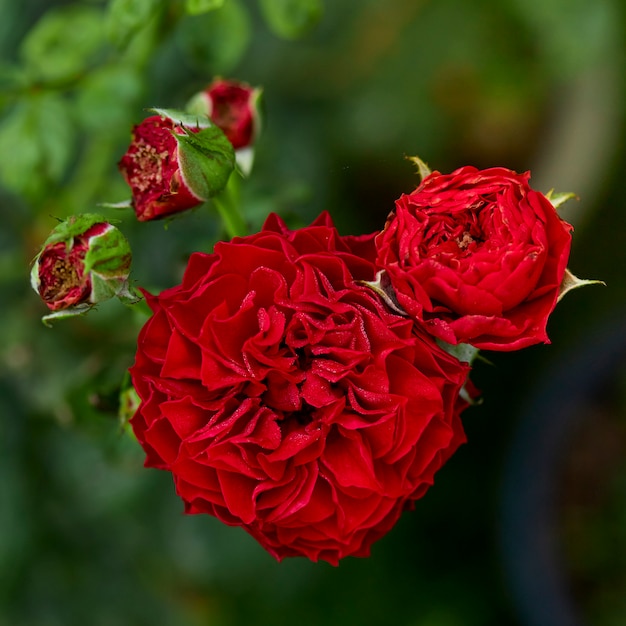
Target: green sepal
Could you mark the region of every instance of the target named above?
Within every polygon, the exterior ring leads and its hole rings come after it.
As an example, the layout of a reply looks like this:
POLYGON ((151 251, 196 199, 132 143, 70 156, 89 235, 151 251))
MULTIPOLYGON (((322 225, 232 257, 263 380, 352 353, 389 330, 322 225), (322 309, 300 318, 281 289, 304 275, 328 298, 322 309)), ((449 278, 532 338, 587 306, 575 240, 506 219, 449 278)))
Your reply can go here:
POLYGON ((185 108, 188 115, 202 116, 206 117, 210 117, 210 107, 208 102, 208 98, 203 91, 201 91, 192 96, 187 103, 185 108))
POLYGON ((465 362, 471 365, 479 354, 479 349, 470 344, 463 343, 455 344, 451 344, 442 340, 436 339, 437 344, 448 353, 456 358, 461 362, 465 362))
POLYGON ((109 228, 101 234, 90 237, 87 251, 84 260, 84 273, 95 273, 104 279, 111 277, 128 277, 132 258, 130 246, 126 238, 119 229, 109 224, 109 228))
POLYGON ((133 208, 132 199, 126 199, 128 200, 121 201, 116 203, 102 202, 97 205, 98 206, 104 208, 122 209, 133 208))
POLYGON ((577 195, 572 192, 556 192, 552 189, 546 193, 545 196, 551 203, 554 208, 557 209, 566 202, 571 199, 577 199, 577 195))
MULTIPOLYGON (((471 367, 475 359, 484 360, 480 353, 479 349, 469 344, 464 343, 452 344, 439 339, 435 339, 436 343, 446 352, 461 362, 467 363, 471 367)), ((458 393, 461 399, 468 403, 468 405, 473 406, 482 404, 482 398, 474 398, 468 389, 469 375, 458 393)))
POLYGON ((141 404, 141 400, 138 394, 132 385, 132 381, 128 370, 124 376, 121 386, 119 397, 119 411, 118 415, 121 426, 123 430, 127 430, 132 433, 129 422, 132 418, 141 404))
POLYGON ((104 217, 98 214, 85 213, 71 216, 65 220, 60 222, 51 232, 47 239, 45 240, 40 253, 49 245, 61 242, 65 242, 69 250, 73 244, 74 237, 82 235, 92 226, 99 223, 111 223, 111 220, 104 217))
POLYGON ((411 161, 418 169, 418 173, 421 181, 432 173, 431 169, 429 167, 423 160, 416 156, 407 156, 407 160, 411 161))
POLYGON ((592 280, 580 279, 573 274, 569 269, 566 269, 561 285, 557 301, 558 302, 569 292, 577 288, 584 286, 598 284, 606 286, 606 282, 599 280, 592 280))
POLYGON ((377 272, 375 281, 357 281, 358 283, 367 287, 374 291, 394 313, 403 316, 407 316, 406 312, 397 301, 396 295, 387 272, 384 269, 377 272))
POLYGON ((192 193, 201 200, 207 200, 217 194, 225 188, 231 174, 235 168, 235 152, 230 142, 218 126, 211 126, 197 132, 192 132, 183 127, 184 134, 172 133, 178 143, 178 164, 184 182, 192 193))
POLYGON ((204 129, 213 126, 212 122, 210 120, 205 114, 200 111, 190 111, 188 112, 175 109, 166 109, 153 107, 148 110, 164 118, 166 118, 172 121, 176 124, 188 128, 196 128, 204 129))
POLYGON ((88 304, 81 304, 76 306, 61 310, 50 313, 42 317, 42 323, 46 326, 51 327, 51 321, 55 321, 61 319, 85 315, 94 305, 88 304))

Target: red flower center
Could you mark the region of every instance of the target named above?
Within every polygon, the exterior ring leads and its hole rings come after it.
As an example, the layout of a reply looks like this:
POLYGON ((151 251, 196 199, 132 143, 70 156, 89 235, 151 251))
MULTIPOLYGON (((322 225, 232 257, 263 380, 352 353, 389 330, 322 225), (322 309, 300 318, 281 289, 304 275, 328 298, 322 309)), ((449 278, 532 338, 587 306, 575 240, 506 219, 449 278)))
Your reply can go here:
POLYGON ((129 170, 129 177, 128 181, 132 188, 139 192, 144 192, 155 186, 161 188, 163 181, 163 174, 164 162, 168 157, 168 149, 158 151, 156 147, 139 138, 134 145, 134 151, 128 155, 132 161, 133 165, 129 170))
POLYGON ((86 252, 86 247, 80 244, 76 245, 68 252, 65 243, 57 243, 46 249, 40 260, 39 276, 40 280, 39 293, 44 302, 52 309, 64 308, 78 303, 88 296, 90 287, 89 277, 85 278, 82 270, 83 262, 86 252))

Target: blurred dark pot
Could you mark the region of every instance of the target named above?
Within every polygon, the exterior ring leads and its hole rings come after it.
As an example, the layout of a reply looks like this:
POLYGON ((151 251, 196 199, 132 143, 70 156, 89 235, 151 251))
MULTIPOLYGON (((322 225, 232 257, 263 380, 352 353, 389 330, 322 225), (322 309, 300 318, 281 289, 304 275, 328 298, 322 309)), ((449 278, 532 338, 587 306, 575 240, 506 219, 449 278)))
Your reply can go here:
POLYGON ((503 564, 521 624, 525 626, 586 626, 579 601, 571 591, 571 581, 562 549, 560 507, 563 472, 568 463, 568 455, 577 453, 572 438, 594 414, 603 401, 623 376, 626 363, 626 312, 621 311, 591 331, 587 342, 579 346, 543 375, 541 382, 522 414, 505 469, 502 496, 501 541, 503 564))

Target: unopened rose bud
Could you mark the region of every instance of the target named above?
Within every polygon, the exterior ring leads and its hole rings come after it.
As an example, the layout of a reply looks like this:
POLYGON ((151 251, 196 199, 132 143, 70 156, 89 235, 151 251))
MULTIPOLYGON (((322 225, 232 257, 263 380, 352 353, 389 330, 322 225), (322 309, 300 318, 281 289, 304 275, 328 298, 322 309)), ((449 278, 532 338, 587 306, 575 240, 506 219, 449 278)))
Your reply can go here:
POLYGON ((53 313, 44 317, 44 323, 53 318, 69 316, 84 313, 94 305, 115 296, 128 301, 136 300, 129 291, 128 283, 131 261, 131 251, 127 240, 121 232, 99 215, 84 214, 72 217, 58 225, 52 232, 34 261, 31 273, 31 285, 53 313))
POLYGON ((188 109, 195 113, 208 116, 214 124, 222 130, 235 149, 237 157, 237 162, 244 174, 248 173, 252 164, 252 147, 260 131, 261 121, 259 110, 259 104, 262 91, 258 88, 254 88, 245 83, 231 80, 216 79, 206 88, 194 96, 189 102, 188 109))
POLYGON ((120 171, 131 188, 133 208, 139 221, 148 221, 183 211, 199 205, 223 189, 234 167, 234 151, 220 129, 201 117, 167 110, 156 109, 156 115, 147 118, 133 128, 131 145, 118 164, 120 171))

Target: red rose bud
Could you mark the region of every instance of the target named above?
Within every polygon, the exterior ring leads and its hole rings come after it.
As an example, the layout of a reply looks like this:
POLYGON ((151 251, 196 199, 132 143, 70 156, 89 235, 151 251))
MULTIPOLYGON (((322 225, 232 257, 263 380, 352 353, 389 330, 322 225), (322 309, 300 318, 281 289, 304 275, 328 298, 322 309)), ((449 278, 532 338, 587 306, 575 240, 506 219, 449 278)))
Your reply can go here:
POLYGON ((155 109, 157 114, 147 118, 133 128, 131 145, 118 164, 120 171, 131 188, 133 208, 139 221, 147 221, 160 218, 198 206, 224 188, 234 167, 234 150, 219 128, 200 117, 174 111, 155 109))
POLYGON ((549 198, 529 187, 529 173, 519 174, 504 168, 479 169, 465 166, 450 174, 430 173, 423 166, 422 172, 427 174, 416 190, 400 198, 384 229, 376 238, 377 265, 388 273, 398 304, 434 336, 450 344, 469 343, 477 348, 510 351, 541 342, 548 342, 546 331, 547 320, 562 293, 571 242, 571 226, 560 218, 549 198))
POLYGON ((261 121, 259 113, 259 102, 262 91, 258 88, 253 88, 245 83, 230 80, 216 79, 205 89, 194 96, 189 102, 188 109, 195 113, 205 115, 224 132, 236 151, 238 165, 242 169, 244 174, 248 174, 252 164, 252 147, 260 131, 261 121))
POLYGON ((131 260, 131 252, 128 242, 121 232, 99 215, 85 214, 72 217, 58 225, 52 232, 34 261, 31 273, 31 285, 53 313, 44 317, 44 323, 53 318, 66 317, 83 313, 97 303, 116 296, 126 301, 136 301, 135 297, 129 292, 128 282, 131 260))
POLYGON ((465 439, 459 415, 469 402, 461 395, 470 367, 444 351, 409 318, 393 313, 364 282, 375 279, 373 236, 341 237, 326 214, 310 226, 292 232, 273 214, 260 233, 216 244, 213 254, 192 253, 182 283, 147 299, 154 313, 140 332, 131 378, 141 402, 130 423, 146 454, 145 465, 170 471, 188 514, 211 514, 229 525, 240 525, 278 559, 298 555, 335 564, 345 556, 368 556, 372 544, 390 530, 404 510, 427 491, 439 469, 465 439))

